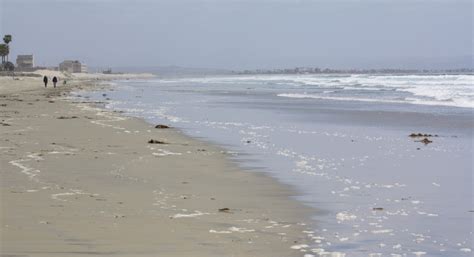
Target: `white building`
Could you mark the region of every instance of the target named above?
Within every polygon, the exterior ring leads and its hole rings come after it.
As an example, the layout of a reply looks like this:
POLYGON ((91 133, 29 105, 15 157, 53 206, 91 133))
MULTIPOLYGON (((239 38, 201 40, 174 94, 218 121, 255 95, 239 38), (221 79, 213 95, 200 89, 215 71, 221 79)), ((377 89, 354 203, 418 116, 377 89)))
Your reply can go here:
POLYGON ((77 60, 66 60, 59 64, 59 71, 63 71, 73 73, 87 73, 87 66, 83 63, 77 60))
POLYGON ((21 70, 26 71, 33 70, 34 64, 34 60, 33 55, 18 55, 16 60, 17 66, 18 69, 21 70))

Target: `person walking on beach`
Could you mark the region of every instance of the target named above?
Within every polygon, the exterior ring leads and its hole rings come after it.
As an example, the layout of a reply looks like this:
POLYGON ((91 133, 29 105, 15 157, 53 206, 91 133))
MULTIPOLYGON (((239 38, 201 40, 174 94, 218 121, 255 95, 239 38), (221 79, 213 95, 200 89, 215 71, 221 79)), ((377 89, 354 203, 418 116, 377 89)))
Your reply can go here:
POLYGON ((43 81, 46 89, 48 83, 48 79, 47 76, 44 76, 43 81))
POLYGON ((52 80, 53 84, 54 84, 54 88, 56 88, 56 84, 58 81, 57 77, 55 75, 52 80))

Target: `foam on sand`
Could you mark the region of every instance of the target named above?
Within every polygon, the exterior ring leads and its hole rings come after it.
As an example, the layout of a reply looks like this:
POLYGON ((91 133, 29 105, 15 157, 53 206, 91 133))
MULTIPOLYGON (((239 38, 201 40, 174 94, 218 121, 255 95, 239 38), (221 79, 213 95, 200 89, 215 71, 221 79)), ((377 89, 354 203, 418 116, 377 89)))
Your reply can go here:
POLYGON ((223 234, 230 234, 234 232, 239 233, 244 233, 255 232, 255 230, 253 229, 241 228, 233 226, 234 227, 230 227, 226 230, 224 230, 218 231, 213 229, 209 230, 210 233, 223 234))
POLYGON ((160 156, 177 155, 182 155, 182 153, 174 152, 162 149, 156 149, 157 152, 153 152, 152 155, 156 156, 160 156))
POLYGON ((27 159, 17 159, 19 160, 15 160, 8 162, 12 165, 22 170, 20 172, 26 175, 27 175, 30 180, 34 180, 38 182, 39 180, 35 178, 40 172, 40 170, 29 167, 28 166, 23 164, 25 162, 30 161, 27 159))
POLYGON ((198 211, 194 211, 196 212, 188 214, 183 214, 179 213, 172 216, 170 217, 175 219, 180 218, 194 218, 200 216, 206 215, 210 215, 210 213, 206 213, 198 211))
POLYGON ((79 195, 89 195, 96 196, 99 194, 94 194, 88 193, 78 189, 70 189, 69 192, 58 193, 50 195, 52 196, 50 197, 54 200, 66 202, 69 201, 63 198, 65 197, 79 195))
POLYGON ((345 211, 343 212, 341 212, 337 213, 336 218, 337 220, 342 221, 349 221, 354 220, 358 217, 356 215, 349 213, 345 211))

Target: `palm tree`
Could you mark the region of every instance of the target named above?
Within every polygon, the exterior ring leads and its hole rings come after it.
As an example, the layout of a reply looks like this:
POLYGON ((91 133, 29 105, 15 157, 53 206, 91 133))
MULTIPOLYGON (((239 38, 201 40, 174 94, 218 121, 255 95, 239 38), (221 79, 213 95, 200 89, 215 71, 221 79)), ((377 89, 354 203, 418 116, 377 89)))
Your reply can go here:
POLYGON ((8 63, 9 55, 8 57, 9 53, 9 44, 12 40, 12 36, 10 35, 5 35, 3 38, 4 43, 7 45, 7 53, 6 57, 7 56, 6 60, 8 63))
POLYGON ((0 44, 0 55, 2 59, 2 67, 5 62, 5 60, 6 58, 4 57, 8 56, 9 52, 9 46, 6 44, 0 44))
POLYGON ((7 44, 12 41, 12 36, 10 35, 5 35, 3 39, 4 43, 7 44))

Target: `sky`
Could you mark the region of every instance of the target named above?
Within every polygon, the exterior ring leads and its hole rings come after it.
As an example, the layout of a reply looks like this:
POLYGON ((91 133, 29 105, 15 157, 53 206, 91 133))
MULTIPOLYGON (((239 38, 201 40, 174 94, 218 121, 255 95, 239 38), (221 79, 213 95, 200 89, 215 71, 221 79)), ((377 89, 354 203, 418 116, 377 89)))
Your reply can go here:
POLYGON ((473 0, 154 0, 0 0, 0 34, 13 34, 11 49, 13 58, 18 54, 34 54, 36 65, 53 66, 65 59, 77 59, 97 67, 129 67, 174 66, 228 69, 280 68, 302 66, 340 68, 472 68, 473 52, 473 0))

